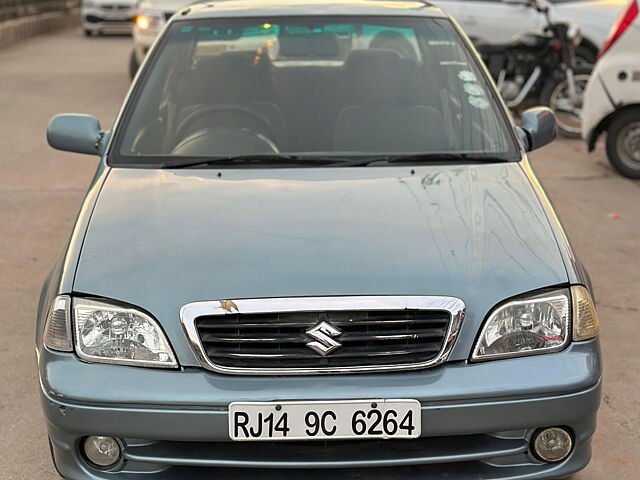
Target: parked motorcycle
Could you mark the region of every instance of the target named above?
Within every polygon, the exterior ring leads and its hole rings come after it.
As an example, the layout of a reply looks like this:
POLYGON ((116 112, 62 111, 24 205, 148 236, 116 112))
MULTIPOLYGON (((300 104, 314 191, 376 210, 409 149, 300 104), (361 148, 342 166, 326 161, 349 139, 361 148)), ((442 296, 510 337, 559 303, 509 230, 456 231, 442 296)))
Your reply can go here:
POLYGON ((555 112, 560 133, 568 137, 579 138, 581 130, 581 112, 583 96, 592 68, 586 65, 576 66, 575 51, 581 40, 580 30, 577 26, 562 22, 552 22, 548 7, 535 0, 501 0, 506 3, 519 4, 535 9, 546 17, 546 25, 543 31, 525 33, 515 36, 508 44, 488 44, 477 41, 476 45, 508 107, 517 113, 533 105, 541 105, 548 106, 555 112))

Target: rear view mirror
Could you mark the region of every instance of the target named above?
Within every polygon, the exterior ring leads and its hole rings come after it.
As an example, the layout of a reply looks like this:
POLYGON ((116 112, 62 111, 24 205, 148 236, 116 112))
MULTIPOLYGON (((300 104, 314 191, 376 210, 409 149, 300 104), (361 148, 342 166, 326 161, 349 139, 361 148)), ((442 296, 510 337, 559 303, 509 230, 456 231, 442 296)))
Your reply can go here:
POLYGON ((521 120, 521 130, 525 132, 527 147, 527 151, 532 151, 540 148, 548 144, 556 138, 557 134, 557 125, 555 116, 551 109, 544 107, 537 107, 526 110, 522 115, 521 120))
POLYGON ((100 155, 100 141, 103 135, 98 119, 88 115, 68 114, 54 116, 49 124, 47 132, 47 140, 50 146, 58 150, 95 155, 100 155))

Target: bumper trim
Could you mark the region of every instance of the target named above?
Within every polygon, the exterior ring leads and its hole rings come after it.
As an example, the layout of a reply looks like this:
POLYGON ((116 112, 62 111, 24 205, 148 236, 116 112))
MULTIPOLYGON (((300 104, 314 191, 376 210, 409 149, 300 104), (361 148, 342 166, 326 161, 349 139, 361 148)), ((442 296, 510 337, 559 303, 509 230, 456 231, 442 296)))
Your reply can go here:
POLYGON ((255 444, 245 443, 241 445, 233 442, 189 442, 187 448, 179 442, 160 442, 138 446, 134 445, 125 447, 124 458, 129 461, 174 466, 254 468, 306 468, 358 468, 466 462, 527 453, 529 443, 523 438, 500 438, 488 435, 471 435, 452 437, 423 437, 414 440, 323 442, 289 442, 285 444, 262 444, 257 451, 255 444))
MULTIPOLYGON (((95 406, 64 402, 43 393, 43 407, 48 421, 59 428, 82 435, 94 433, 123 438, 143 438, 151 440, 199 441, 228 441, 228 412, 226 407, 177 409, 137 406, 133 407, 95 406)), ((586 417, 595 416, 600 402, 600 382, 585 391, 562 395, 544 396, 525 399, 503 399, 491 401, 422 404, 422 436, 445 436, 466 435, 500 431, 516 430, 524 427, 534 428, 558 425, 567 425, 586 417)))

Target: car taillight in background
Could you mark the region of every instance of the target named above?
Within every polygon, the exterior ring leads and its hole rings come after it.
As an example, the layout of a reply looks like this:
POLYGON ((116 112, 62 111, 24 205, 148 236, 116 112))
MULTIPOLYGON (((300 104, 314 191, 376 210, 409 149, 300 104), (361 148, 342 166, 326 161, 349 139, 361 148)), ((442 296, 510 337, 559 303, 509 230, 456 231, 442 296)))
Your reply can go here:
POLYGON ((639 11, 637 0, 631 0, 629 7, 622 13, 614 23, 608 37, 604 43, 598 55, 598 58, 602 57, 615 43, 635 20, 638 15, 639 11))

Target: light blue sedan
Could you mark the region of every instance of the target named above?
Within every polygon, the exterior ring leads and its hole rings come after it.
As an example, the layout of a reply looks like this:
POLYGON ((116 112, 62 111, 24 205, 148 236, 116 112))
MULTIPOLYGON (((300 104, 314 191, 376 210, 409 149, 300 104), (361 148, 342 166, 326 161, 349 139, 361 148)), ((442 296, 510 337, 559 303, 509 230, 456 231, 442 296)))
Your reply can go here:
POLYGON ((54 462, 61 475, 69 480, 268 479, 551 479, 586 467, 599 404, 601 371, 597 321, 588 276, 574 254, 548 200, 529 165, 526 153, 550 142, 557 132, 553 114, 543 107, 526 111, 520 128, 513 123, 467 38, 443 11, 423 2, 356 0, 228 1, 189 6, 173 17, 143 63, 113 130, 104 133, 94 117, 63 114, 52 119, 47 136, 53 148, 101 156, 100 162, 65 251, 45 282, 39 306, 36 338, 41 392, 54 462))

